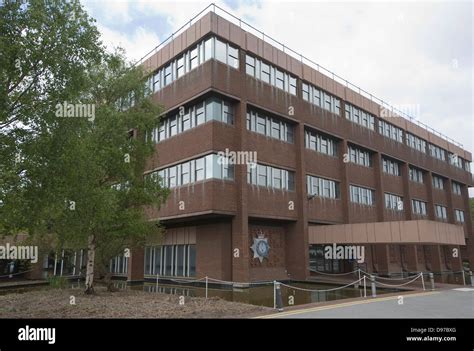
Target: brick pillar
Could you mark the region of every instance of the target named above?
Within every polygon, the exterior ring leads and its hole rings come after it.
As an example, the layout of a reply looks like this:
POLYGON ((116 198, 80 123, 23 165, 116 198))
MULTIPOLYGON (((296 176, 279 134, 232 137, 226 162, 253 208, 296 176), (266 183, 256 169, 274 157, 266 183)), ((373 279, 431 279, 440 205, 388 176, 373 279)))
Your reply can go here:
MULTIPOLYGON (((232 220, 232 229, 231 250, 230 254, 232 258, 232 281, 241 282, 250 282, 250 250, 249 239, 248 216, 248 209, 247 205, 248 201, 247 165, 235 165, 236 200, 237 207, 236 214, 232 220), (234 250, 238 250, 238 258, 234 254, 234 250)), ((256 150, 249 150, 247 144, 247 133, 246 122, 247 104, 243 99, 240 103, 236 104, 235 111, 235 116, 236 144, 240 151, 258 151, 256 150)), ((241 67, 245 67, 245 63, 241 60, 241 67)), ((244 78, 241 82, 245 82, 244 78)))
POLYGON ((418 254, 416 245, 404 245, 404 268, 409 272, 416 272, 421 271, 421 267, 419 267, 418 260, 418 254))
POLYGON ((434 272, 441 272, 443 269, 443 265, 441 259, 441 250, 439 245, 430 245, 430 255, 431 271, 434 272))
POLYGON ((295 128, 296 169, 295 180, 295 189, 297 197, 297 201, 295 209, 298 215, 296 223, 292 223, 287 226, 288 230, 286 240, 286 256, 287 270, 291 279, 305 280, 309 275, 309 244, 308 231, 307 204, 308 200, 307 196, 305 167, 304 154, 305 156, 304 147, 304 123, 299 123, 295 128))
POLYGON ((431 220, 435 220, 435 212, 433 192, 433 179, 432 172, 426 172, 426 177, 427 197, 428 202, 427 205, 427 214, 429 219, 431 220))
POLYGON ((350 206, 349 208, 350 200, 350 196, 349 189, 350 191, 348 170, 347 163, 344 162, 345 155, 349 158, 349 153, 347 140, 342 140, 340 144, 341 146, 340 150, 338 151, 341 164, 341 178, 340 191, 342 207, 343 215, 343 223, 351 223, 350 216, 350 206))
POLYGON ((446 189, 445 189, 447 197, 447 214, 448 222, 451 223, 456 223, 455 220, 454 208, 453 203, 452 185, 452 181, 451 179, 447 179, 446 184, 446 189))
POLYGON ((130 256, 128 259, 127 282, 129 283, 140 282, 144 281, 144 247, 140 247, 131 249, 130 256))
POLYGON ((388 272, 389 268, 389 256, 388 245, 386 244, 376 244, 375 247, 375 254, 376 268, 378 272, 378 273, 385 274, 388 272))
POLYGON ((383 222, 385 217, 385 201, 384 197, 383 174, 383 169, 382 158, 380 153, 373 154, 376 189, 376 201, 377 219, 379 222, 383 222))
MULTIPOLYGON (((403 187, 403 194, 404 210, 405 220, 412 220, 412 212, 411 203, 410 188, 409 171, 409 167, 407 163, 402 163, 401 166, 401 172, 403 187)), ((429 203, 428 206, 429 208, 429 203)))
POLYGON ((460 272, 463 268, 463 267, 461 255, 461 250, 460 246, 450 246, 448 247, 449 253, 449 268, 453 271, 460 272), (457 257, 454 257, 455 252, 457 253, 457 257))

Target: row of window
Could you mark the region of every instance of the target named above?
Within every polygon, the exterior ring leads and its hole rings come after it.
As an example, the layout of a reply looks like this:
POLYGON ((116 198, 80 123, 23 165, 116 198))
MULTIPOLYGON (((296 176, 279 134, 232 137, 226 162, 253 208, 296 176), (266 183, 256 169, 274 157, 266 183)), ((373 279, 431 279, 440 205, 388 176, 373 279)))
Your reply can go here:
POLYGON ((234 165, 227 161, 225 157, 214 154, 210 154, 203 157, 188 161, 147 174, 144 178, 159 176, 163 186, 170 188, 190 184, 207 179, 234 179, 234 165))
POLYGON ((422 185, 423 181, 423 171, 414 167, 409 166, 409 179, 414 182, 421 183, 422 185))
POLYGON ((256 58, 247 54, 246 57, 246 73, 251 76, 284 91, 285 91, 293 95, 297 95, 297 82, 296 78, 289 74, 280 70, 274 66, 268 64, 258 58, 256 58))
POLYGON ((328 111, 340 116, 340 103, 341 105, 340 99, 326 92, 321 90, 310 84, 302 83, 302 96, 304 100, 309 102, 328 111))
POLYGON ((429 153, 432 157, 433 157, 443 161, 446 161, 446 151, 443 149, 437 146, 430 143, 429 145, 428 143, 429 153))
POLYGON ((410 147, 421 152, 426 153, 426 141, 412 134, 408 133, 406 133, 406 144, 410 147))
POLYGON ((247 129, 254 132, 283 141, 290 143, 294 143, 294 127, 290 124, 279 119, 263 113, 248 109, 247 114, 247 129))
POLYGON ((332 156, 337 156, 337 141, 331 138, 321 134, 312 131, 306 130, 305 133, 305 147, 314 151, 324 154, 332 156))
POLYGON ((435 213, 436 217, 441 219, 446 220, 447 218, 447 207, 445 206, 439 205, 435 205, 435 213))
POLYGON ((212 37, 202 41, 163 67, 154 72, 149 78, 147 83, 149 92, 157 92, 174 81, 180 78, 206 61, 213 58, 226 64, 234 68, 238 69, 239 65, 238 49, 214 37, 212 37))
POLYGON ((455 218, 456 222, 464 223, 464 212, 461 210, 455 209, 455 218))
POLYGON ((380 134, 398 142, 403 143, 403 130, 395 126, 380 119, 378 120, 379 132, 380 134))
POLYGON ((145 249, 144 266, 144 271, 145 275, 173 276, 176 277, 194 277, 196 273, 196 252, 195 245, 163 245, 165 246, 147 247, 145 249))
POLYGON ((272 188, 277 189, 285 190, 294 191, 295 187, 295 179, 294 172, 274 167, 258 164, 247 165, 247 178, 248 184, 263 186, 272 188))
POLYGON ((363 126, 371 130, 375 130, 375 116, 360 109, 348 103, 345 103, 345 115, 346 119, 363 126))
POLYGON ((367 167, 371 167, 372 166, 371 157, 370 153, 368 151, 357 148, 353 146, 349 146, 348 148, 349 154, 349 159, 351 163, 354 163, 363 166, 367 167))
POLYGON ((444 188, 444 182, 443 178, 439 177, 440 176, 433 175, 432 178, 433 187, 438 189, 443 190, 444 188))
POLYGON ((400 196, 388 193, 385 193, 385 208, 390 209, 398 211, 403 211, 403 200, 400 196))
POLYGON ((418 215, 425 216, 427 215, 427 204, 426 202, 414 199, 412 199, 412 209, 413 213, 418 215))
POLYGON ((453 194, 460 195, 461 195, 461 186, 462 188, 461 184, 454 182, 452 182, 452 190, 453 194))
POLYGON ((366 205, 371 205, 371 206, 375 204, 375 191, 372 189, 367 188, 353 185, 350 185, 350 201, 354 203, 366 205))
POLYGON ((401 175, 400 168, 400 164, 397 162, 393 160, 385 158, 382 158, 383 168, 383 172, 388 174, 396 176, 400 176, 401 175))
POLYGON ((307 191, 309 195, 325 198, 330 198, 334 199, 339 198, 339 183, 335 182, 335 181, 323 178, 311 176, 312 175, 307 175, 307 191))
POLYGON ((212 97, 207 99, 189 107, 180 109, 170 117, 164 118, 161 122, 159 127, 152 129, 150 137, 156 143, 164 140, 198 126, 208 121, 215 120, 229 124, 233 124, 234 120, 233 106, 228 102, 218 98, 212 97))
POLYGON ((122 254, 111 259, 110 264, 110 273, 117 274, 127 274, 128 270, 128 257, 126 257, 122 254))

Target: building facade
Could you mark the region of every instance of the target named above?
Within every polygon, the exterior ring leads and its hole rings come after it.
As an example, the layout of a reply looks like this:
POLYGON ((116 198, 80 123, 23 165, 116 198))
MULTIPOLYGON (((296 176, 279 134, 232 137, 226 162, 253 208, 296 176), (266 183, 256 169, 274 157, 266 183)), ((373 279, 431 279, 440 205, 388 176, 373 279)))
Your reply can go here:
POLYGON ((469 210, 468 187, 474 185, 470 171, 471 154, 459 146, 405 118, 399 117, 362 94, 325 75, 261 38, 211 11, 142 62, 151 75, 147 83, 150 89, 150 98, 166 110, 160 127, 146 134, 156 142, 156 154, 148 163, 144 176, 160 176, 164 185, 170 188, 169 198, 160 209, 147 209, 148 219, 159 220, 166 230, 163 241, 158 245, 151 243, 144 248, 136 248, 118 273, 126 274, 131 282, 158 275, 166 277, 207 277, 236 282, 252 282, 277 279, 308 279, 312 270, 331 272, 353 271, 355 260, 324 258, 324 249, 327 245, 364 246, 365 260, 358 265, 368 271, 383 274, 420 271, 460 271, 463 261, 474 264, 471 218, 469 210))

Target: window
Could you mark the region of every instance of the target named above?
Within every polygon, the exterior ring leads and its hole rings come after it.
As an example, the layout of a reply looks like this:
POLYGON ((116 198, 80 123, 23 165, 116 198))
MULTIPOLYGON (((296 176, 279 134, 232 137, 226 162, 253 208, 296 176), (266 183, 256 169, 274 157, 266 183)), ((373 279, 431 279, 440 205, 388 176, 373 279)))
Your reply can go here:
POLYGON ((314 151, 328 155, 333 156, 337 156, 336 144, 337 142, 329 137, 323 135, 318 133, 306 130, 305 133, 305 147, 314 151))
POLYGON ((200 181, 204 179, 204 158, 200 158, 195 160, 195 181, 200 181))
POLYGON ((385 205, 386 209, 388 209, 398 211, 403 211, 403 198, 400 196, 388 193, 385 193, 385 205))
POLYGON ((375 117, 367 112, 363 111, 356 107, 346 102, 345 105, 345 118, 353 122, 371 130, 374 130, 374 125, 375 117))
POLYGON ((288 123, 277 117, 271 115, 264 112, 257 111, 249 107, 247 111, 247 129, 254 132, 283 141, 290 143, 294 143, 294 127, 292 124, 288 123))
POLYGON ((251 76, 272 85, 293 95, 296 95, 296 86, 297 82, 296 78, 282 71, 277 68, 249 55, 246 55, 246 73, 251 76))
POLYGON ((275 85, 278 88, 283 90, 284 88, 284 73, 278 70, 276 70, 275 85))
POLYGON ((395 126, 380 119, 378 120, 379 128, 379 134, 383 135, 391 139, 401 143, 403 142, 403 130, 395 126))
POLYGON ((455 218, 456 222, 460 223, 464 223, 464 211, 456 209, 455 210, 455 218))
POLYGON ((412 199, 412 211, 413 213, 418 215, 425 216, 427 215, 427 203, 423 201, 412 199))
POLYGON ((350 185, 350 198, 351 202, 365 205, 369 205, 371 206, 375 204, 375 191, 371 189, 366 188, 352 185, 350 185))
POLYGON ((432 177, 433 187, 437 189, 443 190, 444 188, 444 182, 443 178, 442 178, 438 176, 433 175, 432 177))
POLYGON ((268 83, 270 83, 270 66, 267 64, 263 62, 261 62, 261 70, 260 79, 265 82, 268 83))
POLYGON ((177 118, 175 117, 173 117, 169 119, 168 127, 169 125, 169 131, 168 135, 171 137, 177 134, 177 118))
POLYGON ((452 184, 452 190, 453 194, 460 195, 462 194, 461 189, 462 185, 458 183, 453 181, 452 184))
POLYGON ((226 44, 221 41, 217 39, 216 38, 215 46, 216 44, 215 54, 215 58, 220 61, 224 63, 227 63, 227 57, 226 48, 226 44))
POLYGON ((148 174, 144 177, 154 176, 157 174, 165 180, 163 185, 169 188, 173 188, 177 186, 190 184, 207 179, 234 179, 234 164, 225 159, 218 159, 223 156, 215 154, 209 154, 209 155, 173 166, 169 167, 148 174))
POLYGON ((372 165, 371 160, 371 156, 369 152, 367 151, 362 150, 352 146, 349 146, 349 150, 350 162, 357 164, 362 166, 369 167, 372 165))
POLYGON ((172 65, 170 63, 164 70, 164 87, 172 82, 172 74, 171 76, 172 68, 171 70, 172 65))
POLYGON ((253 166, 249 165, 247 167, 247 178, 248 184, 269 187, 277 189, 294 191, 294 172, 269 166, 258 164, 254 164, 253 166))
POLYGON ((446 151, 443 149, 439 147, 432 144, 428 144, 430 155, 431 156, 437 159, 444 161, 446 161, 446 151))
POLYGON ((153 78, 154 80, 153 91, 156 92, 161 89, 161 73, 162 72, 158 71, 154 74, 153 78))
POLYGON ((263 186, 267 186, 267 167, 262 165, 258 165, 257 167, 258 171, 258 185, 263 186))
POLYGON ((435 211, 436 217, 443 220, 447 220, 447 207, 440 205, 435 205, 435 211))
POLYGON ((180 185, 185 185, 189 183, 190 183, 190 163, 185 163, 181 165, 181 178, 180 185))
POLYGON ((302 84, 302 96, 305 101, 310 101, 310 99, 309 86, 307 84, 303 83, 302 84))
POLYGON ((272 120, 271 123, 272 128, 271 135, 273 138, 280 139, 280 123, 278 121, 274 120, 272 120))
POLYGON ((190 70, 194 69, 195 68, 199 65, 198 53, 198 49, 197 47, 193 49, 192 49, 190 53, 190 70))
POLYGON ((154 275, 169 276, 186 277, 195 276, 195 254, 191 253, 195 251, 195 245, 164 245, 166 246, 146 247, 145 250, 145 275, 154 275))
POLYGON ((293 95, 297 95, 296 78, 289 76, 289 93, 293 95))
POLYGON ((205 61, 208 60, 214 56, 213 53, 214 52, 213 47, 214 38, 210 38, 206 40, 204 44, 204 59, 205 61))
POLYGON ((396 176, 400 176, 401 174, 400 170, 400 166, 398 162, 386 158, 382 158, 383 168, 384 173, 385 173, 396 176))
POLYGON ((172 61, 166 66, 153 72, 153 79, 149 81, 150 88, 155 92, 161 89, 172 82, 174 80, 181 77, 204 62, 214 57, 220 61, 225 63, 234 68, 238 68, 239 63, 238 56, 238 49, 213 37, 211 37, 197 44, 186 52, 183 55, 172 61))
POLYGON ((239 65, 238 49, 234 48, 229 45, 228 48, 228 65, 234 68, 238 69, 239 65))
POLYGON ((340 99, 337 98, 328 93, 324 92, 312 85, 302 82, 302 89, 303 99, 315 105, 335 114, 340 116, 340 99))
POLYGON ((246 72, 247 74, 253 76, 251 77, 255 77, 255 58, 254 58, 250 56, 246 55, 246 72))
POLYGON ((308 195, 313 195, 319 197, 326 198, 330 198, 334 199, 339 198, 339 183, 332 180, 316 177, 307 174, 307 189, 308 195))
POLYGON ((409 179, 414 182, 416 182, 422 184, 423 182, 423 171, 420 171, 422 170, 410 166, 409 169, 409 179))
POLYGON ((179 78, 183 76, 185 72, 184 63, 184 57, 185 56, 181 57, 177 60, 177 78, 179 78))
POLYGON ((188 109, 188 112, 183 115, 181 119, 181 131, 183 132, 191 128, 191 121, 190 116, 190 112, 188 109))
POLYGON ((406 142, 408 146, 416 150, 426 153, 426 141, 420 138, 409 133, 406 133, 406 142))

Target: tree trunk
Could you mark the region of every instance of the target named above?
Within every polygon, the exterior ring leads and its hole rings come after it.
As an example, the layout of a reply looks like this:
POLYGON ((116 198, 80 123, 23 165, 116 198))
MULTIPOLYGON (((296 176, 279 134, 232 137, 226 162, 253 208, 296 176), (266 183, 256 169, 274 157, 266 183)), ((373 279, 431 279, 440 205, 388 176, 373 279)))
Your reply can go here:
POLYGON ((88 294, 94 294, 94 286, 93 288, 94 276, 95 254, 95 237, 96 236, 93 235, 89 236, 88 245, 88 257, 86 274, 85 287, 85 293, 88 294))

